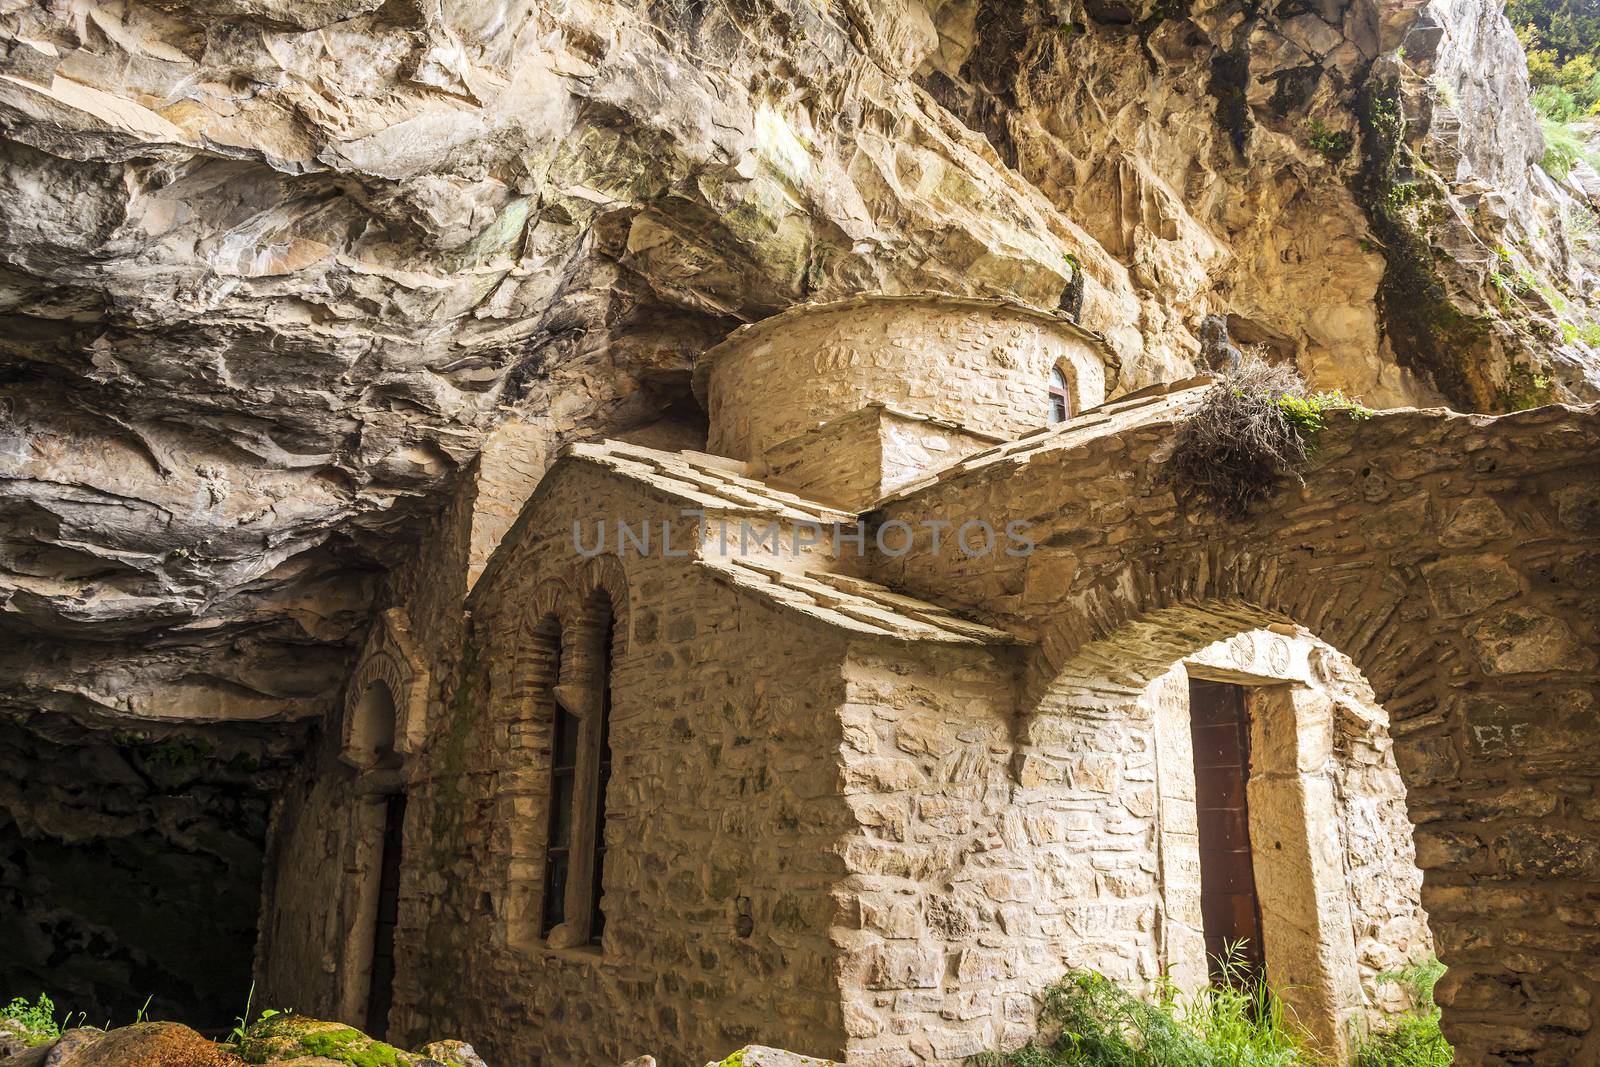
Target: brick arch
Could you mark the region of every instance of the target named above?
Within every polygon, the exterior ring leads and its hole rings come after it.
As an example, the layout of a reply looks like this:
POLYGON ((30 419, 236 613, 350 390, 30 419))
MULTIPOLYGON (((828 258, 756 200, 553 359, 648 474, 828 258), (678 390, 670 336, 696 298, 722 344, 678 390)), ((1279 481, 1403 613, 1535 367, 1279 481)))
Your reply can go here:
POLYGON ((630 588, 624 564, 616 555, 605 553, 594 556, 587 561, 580 577, 577 592, 586 612, 593 611, 602 598, 610 613, 614 631, 614 650, 619 655, 624 654, 628 646, 630 613, 629 592, 630 588))
MULTIPOLYGON (((1024 689, 1034 695, 1018 725, 1020 745, 1030 744, 1035 712, 1051 701, 1087 708, 1124 701, 1165 668, 1211 642, 1276 622, 1299 623, 1354 661, 1388 711, 1424 880, 1423 898, 1440 957, 1450 968, 1438 991, 1446 1031, 1463 1063, 1600 1064, 1600 826, 1600 802, 1591 758, 1578 755, 1597 738, 1593 602, 1560 576, 1586 548, 1560 521, 1565 502, 1569 527, 1576 525, 1571 496, 1460 485, 1451 501, 1424 493, 1425 507, 1398 502, 1410 518, 1385 547, 1340 545, 1385 507, 1358 508, 1347 526, 1331 522, 1286 538, 1300 500, 1317 495, 1331 474, 1233 530, 1190 529, 1181 542, 1131 548, 1135 562, 1077 593, 1072 607, 1035 619, 1039 640, 1024 689), (1480 544, 1461 546, 1455 531, 1497 511, 1503 519, 1480 544)), ((1363 463, 1357 477, 1372 478, 1376 463, 1363 463)))
POLYGON ((1460 1063, 1600 1064, 1600 849, 1600 682, 1595 675, 1600 634, 1600 408, 1551 407, 1496 418, 1404 409, 1359 422, 1333 417, 1318 435, 1303 486, 1287 485, 1240 522, 1228 522, 1177 501, 1162 472, 1182 419, 1203 389, 1152 393, 973 462, 879 509, 884 522, 984 517, 997 529, 1015 517, 1029 520, 1037 551, 1017 560, 934 552, 924 537, 905 558, 883 561, 883 577, 910 592, 974 611, 1039 640, 1021 687, 1025 712, 1018 739, 1028 740, 1026 710, 1045 698, 1093 700, 1096 686, 1127 693, 1163 659, 1265 621, 1292 620, 1352 658, 1388 710, 1425 880, 1424 900, 1448 974, 1437 992, 1460 1063))

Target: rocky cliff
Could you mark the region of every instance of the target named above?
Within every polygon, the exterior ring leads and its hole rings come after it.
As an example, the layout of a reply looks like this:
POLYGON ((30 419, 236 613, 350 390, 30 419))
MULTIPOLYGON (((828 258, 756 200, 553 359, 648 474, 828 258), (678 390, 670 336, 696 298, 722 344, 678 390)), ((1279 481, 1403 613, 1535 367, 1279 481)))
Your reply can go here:
POLYGON ((1082 2, 534 3, 452 0, 175 0, 23 4, 0 4, 0 293, 4 302, 0 589, 9 646, 0 684, 15 707, 168 719, 273 718, 315 714, 335 691, 378 570, 399 558, 421 513, 473 458, 498 420, 513 411, 550 442, 635 425, 687 407, 689 361, 733 326, 797 301, 875 289, 996 293, 1075 311, 1122 355, 1124 389, 1189 371, 1201 317, 1225 314, 1233 333, 1376 405, 1435 400, 1486 411, 1596 392, 1600 362, 1572 336, 1593 278, 1571 254, 1561 220, 1566 193, 1543 175, 1520 51, 1494 0, 1422 4, 1412 0, 1086 0, 1082 2))
POLYGON ((913 0, 606 2, 602 0, 0 0, 0 694, 5 818, 0 820, 0 888, 13 914, 44 916, 7 979, 78 974, 98 1004, 170 983, 227 984, 120 936, 100 881, 125 882, 118 909, 171 899, 172 855, 197 891, 172 906, 243 968, 269 794, 304 734, 281 727, 332 706, 384 570, 410 554, 429 511, 479 462, 494 512, 472 535, 476 566, 557 444, 669 420, 680 443, 704 426, 688 387, 692 359, 736 326, 797 302, 875 290, 996 294, 1073 312, 1115 347, 1122 391, 1192 371, 1202 319, 1221 315, 1232 335, 1376 406, 1437 401, 1484 412, 1600 393, 1586 294, 1599 282, 1566 235, 1584 185, 1546 177, 1521 54, 1494 0, 1073 0, 1063 3, 913 0))

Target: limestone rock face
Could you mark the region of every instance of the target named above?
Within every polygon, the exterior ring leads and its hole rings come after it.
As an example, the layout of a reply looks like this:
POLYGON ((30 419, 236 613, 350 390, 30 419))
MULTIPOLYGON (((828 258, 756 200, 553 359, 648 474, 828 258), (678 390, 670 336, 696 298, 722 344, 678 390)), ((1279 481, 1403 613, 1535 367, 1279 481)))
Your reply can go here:
POLYGON ((1228 315, 1234 338, 1297 360, 1318 386, 1344 386, 1378 405, 1439 399, 1485 410, 1594 390, 1595 366, 1535 289, 1505 300, 1495 282, 1509 258, 1573 291, 1588 287, 1561 236, 1562 191, 1530 166, 1540 149, 1514 40, 1492 1, 1336 0, 1263 6, 1106 0, 1030 5, 993 0, 667 5, 453 1, 417 6, 361 0, 128 0, 120 3, 0 5, 0 354, 8 380, 0 417, 0 601, 8 622, 0 691, 8 703, 99 716, 195 720, 311 716, 329 705, 370 603, 374 574, 409 547, 415 524, 512 411, 541 458, 562 442, 690 410, 689 364, 735 326, 795 303, 880 290, 996 295, 1074 312, 1118 353, 1124 389, 1188 374, 1204 314, 1228 315))

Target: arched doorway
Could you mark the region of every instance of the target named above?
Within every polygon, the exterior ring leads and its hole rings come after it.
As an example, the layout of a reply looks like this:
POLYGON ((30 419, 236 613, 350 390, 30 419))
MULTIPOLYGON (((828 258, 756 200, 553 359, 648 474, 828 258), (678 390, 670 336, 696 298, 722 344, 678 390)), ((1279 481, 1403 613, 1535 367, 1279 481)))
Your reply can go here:
POLYGON ((387 682, 378 677, 369 682, 354 706, 347 734, 346 759, 359 766, 349 854, 345 965, 341 985, 341 1015, 375 1038, 383 1039, 389 1030, 396 972, 396 935, 398 927, 407 798, 400 770, 405 757, 394 749, 398 734, 396 697, 387 682))
POLYGON ((1404 787, 1394 756, 1387 714, 1350 660, 1300 628, 1283 626, 1234 634, 1185 657, 1145 686, 1136 704, 1149 714, 1156 766, 1162 969, 1186 989, 1253 971, 1280 995, 1294 1020, 1330 1052, 1344 1053, 1352 1036, 1382 1022, 1387 1013, 1407 1007, 1405 990, 1383 977, 1432 955, 1404 787), (1234 973, 1223 975, 1217 958, 1237 942, 1234 973))

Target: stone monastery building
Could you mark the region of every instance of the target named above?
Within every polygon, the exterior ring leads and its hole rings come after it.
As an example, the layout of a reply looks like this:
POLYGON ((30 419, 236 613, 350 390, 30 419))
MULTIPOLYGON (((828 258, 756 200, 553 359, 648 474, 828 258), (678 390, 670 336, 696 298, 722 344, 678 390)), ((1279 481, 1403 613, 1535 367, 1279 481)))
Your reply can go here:
POLYGON ((1575 1063, 1594 1050, 1600 935, 1593 757, 1573 740, 1595 715, 1594 515, 1594 421, 1557 407, 1495 419, 1408 409, 1326 427, 1305 479, 1233 524, 1176 502, 1161 463, 1210 378, 1120 394, 1108 347, 1063 316, 988 300, 879 296, 795 309, 739 330, 700 360, 693 385, 710 418, 705 441, 658 433, 572 446, 520 492, 514 439, 438 519, 426 551, 397 573, 321 757, 277 817, 260 952, 260 997, 397 1037, 444 1029, 471 1035, 490 1063, 553 1067, 615 1063, 643 1053, 685 1067, 755 1041, 858 1065, 947 1064, 1030 1036, 1038 991, 1080 966, 1144 990, 1164 974, 1186 989, 1214 980, 1224 945, 1281 991, 1301 1023, 1329 1050, 1406 1001, 1380 974, 1437 953, 1452 968, 1438 993, 1463 1063, 1575 1063))

